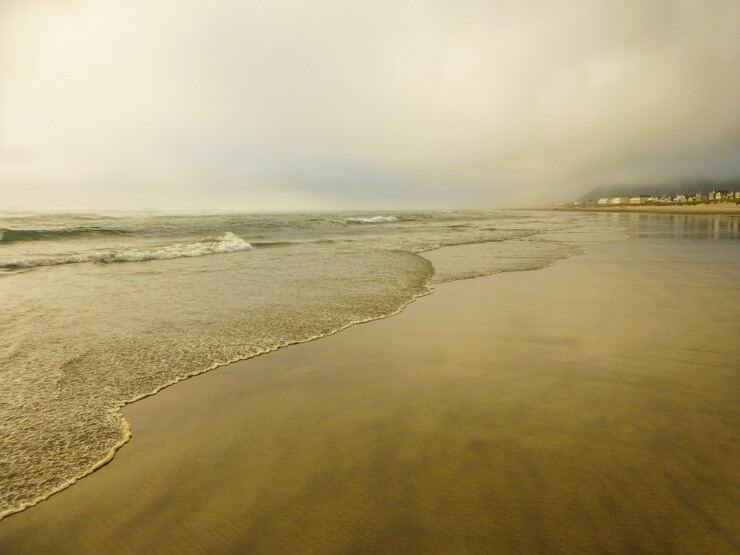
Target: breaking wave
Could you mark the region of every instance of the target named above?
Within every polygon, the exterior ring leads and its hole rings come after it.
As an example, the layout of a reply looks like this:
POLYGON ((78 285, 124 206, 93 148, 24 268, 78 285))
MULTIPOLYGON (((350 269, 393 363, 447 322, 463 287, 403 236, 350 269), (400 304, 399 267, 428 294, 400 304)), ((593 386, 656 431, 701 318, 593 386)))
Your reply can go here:
POLYGON ((342 220, 347 223, 381 223, 394 222, 398 221, 398 218, 393 216, 376 216, 369 218, 361 218, 357 217, 349 218, 342 220))
POLYGON ((188 257, 196 257, 214 254, 230 253, 254 249, 252 245, 229 231, 221 236, 215 239, 209 239, 192 243, 177 243, 150 249, 130 249, 110 250, 31 258, 23 258, 7 261, 0 264, 0 268, 8 270, 68 264, 95 262, 105 263, 128 262, 138 262, 188 257))

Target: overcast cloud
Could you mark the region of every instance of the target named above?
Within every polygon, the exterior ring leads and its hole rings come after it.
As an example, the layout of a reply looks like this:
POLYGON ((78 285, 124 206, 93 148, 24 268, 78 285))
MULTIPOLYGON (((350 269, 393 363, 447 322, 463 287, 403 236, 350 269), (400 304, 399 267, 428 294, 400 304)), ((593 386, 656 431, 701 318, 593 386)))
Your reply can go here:
POLYGON ((282 209, 522 206, 572 198, 597 185, 663 181, 686 177, 740 177, 740 2, 732 0, 489 1, 193 0, 0 0, 0 206, 26 208, 69 207, 282 209))

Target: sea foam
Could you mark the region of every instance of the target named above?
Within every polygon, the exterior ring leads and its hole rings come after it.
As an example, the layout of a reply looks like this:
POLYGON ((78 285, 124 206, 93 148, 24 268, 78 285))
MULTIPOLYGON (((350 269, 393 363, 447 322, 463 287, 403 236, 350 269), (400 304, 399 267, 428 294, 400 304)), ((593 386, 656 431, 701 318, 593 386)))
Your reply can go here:
POLYGON ((344 222, 349 223, 383 223, 394 222, 398 221, 398 218, 393 216, 376 216, 374 217, 368 218, 354 217, 345 219, 344 222))
POLYGON ((120 217, 111 228, 109 216, 90 217, 73 214, 48 214, 0 221, 0 229, 12 231, 0 243, 0 389, 3 393, 0 417, 0 518, 42 500, 106 463, 130 435, 119 407, 189 376, 284 346, 329 335, 350 325, 394 314, 418 296, 429 293, 435 267, 430 261, 415 254, 450 245, 496 242, 501 246, 475 248, 474 267, 439 264, 440 276, 451 280, 500 270, 498 255, 506 255, 513 266, 531 268, 532 258, 551 260, 561 249, 550 244, 503 245, 532 235, 571 229, 572 223, 536 216, 481 212, 410 212, 380 215, 345 213, 270 215, 239 214, 161 215, 146 213, 120 217), (172 259, 160 264, 111 264, 172 259), (206 255, 236 252, 224 257, 206 255), (35 272, 34 266, 50 266, 35 272))
POLYGON ((96 262, 105 263, 128 262, 138 262, 188 257, 196 257, 214 254, 230 253, 250 250, 254 248, 250 243, 230 232, 227 232, 215 239, 209 239, 191 243, 175 243, 149 249, 132 248, 126 249, 97 251, 40 257, 33 257, 13 259, 0 264, 0 268, 8 270, 68 264, 96 262))

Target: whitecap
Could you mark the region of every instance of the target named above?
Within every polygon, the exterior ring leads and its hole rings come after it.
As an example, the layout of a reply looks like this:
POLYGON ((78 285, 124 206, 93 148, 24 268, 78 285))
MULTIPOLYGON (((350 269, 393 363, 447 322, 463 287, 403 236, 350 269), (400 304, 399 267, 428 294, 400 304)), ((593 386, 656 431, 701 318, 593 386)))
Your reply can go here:
POLYGON ((398 218, 393 216, 377 216, 369 218, 361 218, 357 217, 349 218, 343 220, 348 223, 382 223, 393 222, 398 221, 398 218))
POLYGON ((127 249, 99 251, 42 257, 13 259, 0 263, 0 268, 9 269, 17 269, 91 262, 111 263, 122 262, 139 262, 187 257, 196 257, 214 254, 230 253, 250 250, 254 248, 251 244, 231 232, 227 232, 215 239, 209 239, 191 243, 175 243, 156 248, 144 249, 131 248, 127 249))

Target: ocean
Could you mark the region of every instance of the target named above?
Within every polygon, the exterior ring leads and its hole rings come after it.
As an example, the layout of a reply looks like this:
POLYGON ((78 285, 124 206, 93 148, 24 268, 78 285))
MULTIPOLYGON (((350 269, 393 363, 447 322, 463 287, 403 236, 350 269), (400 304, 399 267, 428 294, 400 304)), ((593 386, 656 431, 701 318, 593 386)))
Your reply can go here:
POLYGON ((393 315, 415 299, 430 292, 434 283, 507 271, 533 270, 581 252, 581 244, 603 239, 592 215, 534 212, 439 211, 435 212, 363 212, 280 214, 203 213, 196 214, 134 213, 0 213, 0 518, 32 505, 105 464, 131 435, 119 408, 190 376, 285 346, 332 334, 351 325, 393 315))

